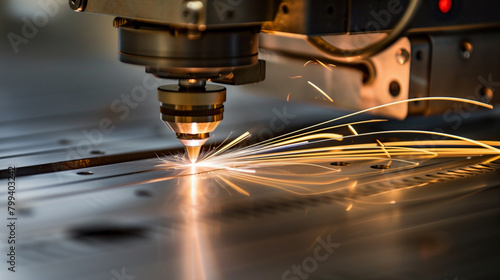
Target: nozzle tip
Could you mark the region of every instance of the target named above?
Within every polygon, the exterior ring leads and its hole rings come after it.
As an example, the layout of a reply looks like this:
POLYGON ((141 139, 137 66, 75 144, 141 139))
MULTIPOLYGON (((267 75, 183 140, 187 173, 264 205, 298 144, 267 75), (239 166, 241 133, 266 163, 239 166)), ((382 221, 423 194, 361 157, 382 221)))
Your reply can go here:
POLYGON ((194 164, 197 160, 199 156, 201 150, 201 146, 186 146, 186 150, 188 155, 189 160, 194 164))

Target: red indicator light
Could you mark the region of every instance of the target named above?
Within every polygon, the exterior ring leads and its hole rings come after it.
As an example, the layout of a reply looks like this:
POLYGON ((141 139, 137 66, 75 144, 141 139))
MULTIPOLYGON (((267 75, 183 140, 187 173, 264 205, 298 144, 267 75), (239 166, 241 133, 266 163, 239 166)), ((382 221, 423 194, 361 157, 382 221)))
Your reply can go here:
POLYGON ((452 0, 439 0, 439 8, 442 13, 447 13, 451 10, 452 6, 452 0))

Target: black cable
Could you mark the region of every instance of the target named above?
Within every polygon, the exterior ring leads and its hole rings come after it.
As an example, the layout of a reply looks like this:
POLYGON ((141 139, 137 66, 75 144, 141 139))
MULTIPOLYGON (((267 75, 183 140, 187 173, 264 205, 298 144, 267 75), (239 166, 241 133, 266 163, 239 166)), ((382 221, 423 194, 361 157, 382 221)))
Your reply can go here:
POLYGON ((424 0, 411 0, 408 7, 400 20, 393 29, 387 36, 380 40, 365 47, 357 49, 342 49, 334 46, 329 43, 320 36, 308 37, 307 42, 328 56, 328 58, 337 63, 356 63, 369 57, 377 54, 393 44, 395 42, 408 30, 420 7, 424 0))

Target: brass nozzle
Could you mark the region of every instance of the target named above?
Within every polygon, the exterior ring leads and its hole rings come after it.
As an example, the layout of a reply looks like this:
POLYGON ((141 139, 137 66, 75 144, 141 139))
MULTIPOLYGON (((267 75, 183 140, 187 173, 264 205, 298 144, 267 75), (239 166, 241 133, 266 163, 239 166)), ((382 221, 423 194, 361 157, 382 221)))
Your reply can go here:
POLYGON ((161 86, 158 90, 158 98, 161 103, 160 111, 162 115, 162 119, 170 129, 176 133, 177 137, 185 147, 189 158, 192 163, 195 163, 199 156, 202 146, 210 137, 210 132, 214 131, 222 119, 224 110, 223 104, 226 99, 226 90, 224 87, 215 85, 206 85, 205 81, 193 80, 186 81, 182 79, 178 85, 171 85, 161 86))
POLYGON ((189 160, 194 164, 197 160, 199 156, 201 150, 201 146, 186 146, 186 150, 188 155, 189 160))
POLYGON ((202 145, 210 138, 209 133, 186 134, 184 133, 177 133, 177 137, 180 141, 186 148, 187 153, 188 157, 191 162, 191 163, 195 163, 197 160, 199 156, 201 149, 202 145))

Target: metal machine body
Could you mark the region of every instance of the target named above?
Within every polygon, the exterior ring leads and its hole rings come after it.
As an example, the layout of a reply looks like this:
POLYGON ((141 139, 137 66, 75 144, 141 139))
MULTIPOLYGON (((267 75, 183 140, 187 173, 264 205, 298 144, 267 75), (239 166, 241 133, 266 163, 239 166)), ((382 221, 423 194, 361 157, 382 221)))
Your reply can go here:
MULTIPOLYGON (((335 66, 357 69, 359 73, 346 74, 358 85, 349 87, 356 90, 342 90, 339 106, 356 109, 372 107, 393 101, 417 97, 441 95, 445 92, 452 92, 460 96, 472 97, 488 102, 495 101, 492 88, 487 85, 480 87, 459 84, 456 91, 448 80, 463 74, 480 76, 485 69, 484 64, 497 65, 499 61, 494 53, 500 46, 498 27, 500 23, 494 11, 500 8, 498 2, 493 0, 471 1, 400 1, 392 0, 376 1, 356 0, 328 1, 294 0, 275 1, 211 0, 202 1, 156 0, 141 1, 137 0, 69 0, 71 8, 79 12, 91 12, 118 16, 113 23, 119 34, 119 57, 122 62, 146 66, 147 72, 161 78, 181 80, 177 91, 187 92, 189 82, 200 85, 199 90, 204 91, 205 80, 238 85, 260 82, 265 79, 265 63, 258 60, 259 32, 295 34, 294 39, 266 40, 259 47, 287 55, 311 57, 328 61, 333 59, 335 66), (331 38, 337 46, 374 48, 373 38, 340 34, 379 33, 398 29, 399 21, 408 20, 408 43, 399 43, 398 47, 377 51, 367 58, 349 60, 313 52, 311 46, 296 47, 305 39, 320 35, 338 35, 331 38), (410 9, 416 7, 409 19, 404 9, 410 9), (456 73, 449 72, 439 67, 452 68, 456 73), (446 30, 446 36, 439 35, 446 30), (485 35, 476 35, 480 31, 485 35), (456 53, 450 52, 455 47, 456 53)), ((181 125, 168 125, 186 146, 190 159, 196 160, 202 143, 217 126, 216 120, 200 133, 197 128, 185 130, 178 127, 190 127, 189 123, 197 123, 194 117, 202 111, 186 109, 179 115, 192 117, 188 122, 186 118, 177 118, 175 122, 182 119, 181 125)), ((425 114, 447 110, 450 104, 443 105, 439 108, 430 108, 428 104, 421 102, 397 107, 379 113, 398 118, 404 118, 408 113, 425 114)), ((499 69, 487 67, 487 74, 497 74, 499 69)), ((212 112, 205 111, 206 117, 213 118, 212 112)), ((215 119, 222 120, 221 111, 215 119)), ((165 91, 159 90, 160 95, 165 96, 165 91)), ((168 111, 175 115, 179 111, 168 111)), ((380 36, 384 41, 385 33, 380 36)))
MULTIPOLYGON (((206 7, 198 15, 199 24, 185 22, 184 10, 191 1, 77 0, 70 2, 76 10, 119 16, 112 28, 112 18, 98 15, 75 15, 63 0, 0 0, 0 30, 6 39, 11 32, 24 37, 23 29, 31 23, 39 32, 15 53, 8 39, 0 41, 0 55, 3 68, 0 87, 0 201, 2 228, 0 279, 31 280, 232 279, 500 279, 500 218, 500 155, 481 149, 474 155, 467 154, 472 145, 459 146, 462 153, 439 158, 400 157, 414 163, 408 167, 389 149, 390 159, 381 148, 400 141, 427 142, 430 152, 443 147, 441 135, 378 134, 368 138, 346 137, 354 133, 346 127, 330 131, 346 136, 343 141, 334 140, 332 147, 356 145, 373 147, 381 157, 313 159, 305 165, 284 159, 253 165, 237 162, 229 169, 186 162, 178 140, 166 137, 167 130, 155 114, 160 106, 161 118, 187 148, 193 162, 205 141, 215 146, 248 130, 253 136, 245 144, 225 151, 238 153, 255 143, 347 115, 341 109, 360 109, 421 96, 459 96, 494 103, 498 101, 499 77, 497 12, 498 1, 455 1, 447 13, 441 12, 439 3, 448 1, 425 1, 409 32, 383 51, 353 64, 342 63, 308 44, 308 37, 322 35, 332 45, 344 48, 361 48, 382 38, 392 30, 409 1, 328 0, 292 1, 227 0, 199 1, 206 7), (16 251, 15 272, 11 272, 8 218, 10 184, 15 181, 16 251), (57 15, 49 16, 37 3, 60 3, 57 15), (119 45, 119 58, 142 67, 119 64, 114 46, 119 45), (12 7, 21 5, 36 7, 22 13, 12 7), (150 75, 176 80, 170 86, 150 75), (42 28, 39 24, 44 12, 50 22, 42 28), (322 96, 312 84, 326 92, 333 102, 322 96), (148 95, 157 89, 158 99, 148 95), (392 11, 402 11, 387 20, 392 11), (120 44, 114 40, 118 30, 120 44)), ((359 134, 407 129, 458 135, 486 143, 499 141, 500 109, 480 110, 469 104, 438 102, 414 102, 377 110, 377 114, 400 119, 353 125, 359 134)), ((358 121, 355 117, 332 125, 358 121)), ((359 120, 373 120, 372 116, 362 115, 359 120)))

